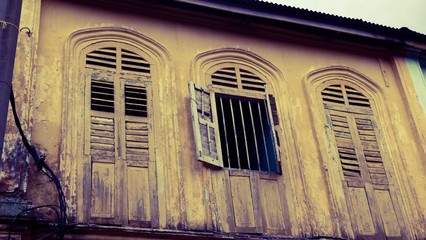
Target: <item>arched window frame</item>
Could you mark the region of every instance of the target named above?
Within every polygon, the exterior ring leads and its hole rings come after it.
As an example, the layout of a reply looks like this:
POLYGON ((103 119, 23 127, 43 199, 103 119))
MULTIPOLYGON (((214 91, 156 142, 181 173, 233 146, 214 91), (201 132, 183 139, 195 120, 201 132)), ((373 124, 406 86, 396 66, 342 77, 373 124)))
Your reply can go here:
MULTIPOLYGON (((223 137, 215 137, 220 135, 217 116, 218 103, 216 97, 219 94, 234 98, 239 98, 256 99, 265 102, 267 123, 271 132, 272 150, 275 162, 272 168, 268 163, 268 168, 260 171, 275 173, 281 173, 281 163, 279 155, 279 142, 277 136, 277 130, 279 126, 278 112, 273 94, 268 94, 268 89, 272 90, 271 80, 277 76, 278 70, 262 64, 267 62, 262 59, 254 59, 260 62, 253 61, 252 54, 242 55, 233 49, 220 49, 217 53, 220 57, 204 60, 200 65, 196 66, 198 74, 194 79, 200 79, 201 85, 190 82, 190 94, 192 109, 194 133, 197 147, 197 156, 198 160, 206 162, 216 166, 224 167, 224 160, 222 156, 222 152, 225 148, 220 143, 223 137), (232 88, 215 85, 212 81, 212 74, 225 68, 235 68, 238 72, 242 69, 254 75, 260 81, 264 81, 264 91, 252 91, 242 88, 240 81, 237 88, 232 88), (208 124, 213 134, 209 134, 204 144, 200 133, 200 122, 205 122, 199 117, 195 117, 197 114, 197 103, 198 105, 198 112, 204 111, 200 104, 196 99, 196 94, 208 96, 208 109, 214 109, 211 113, 211 119, 208 124), (215 146, 205 150, 202 145, 207 146, 215 146), (208 152, 212 153, 210 157, 208 152), (207 87, 199 87, 203 85, 207 87), (205 94, 198 94, 201 92, 205 94)), ((249 167, 241 167, 239 156, 237 169, 256 170, 249 167)), ((211 52, 205 55, 201 54, 198 58, 211 57, 211 52)), ((246 147, 247 150, 247 138, 244 136, 246 147)), ((229 162, 227 167, 233 168, 229 162)), ((194 61, 199 64, 199 58, 194 61)))
MULTIPOLYGON (((242 233, 260 233, 265 232, 289 236, 295 215, 290 213, 294 208, 291 195, 291 187, 283 187, 292 185, 290 161, 283 161, 284 166, 281 172, 281 160, 277 163, 280 174, 272 172, 232 168, 208 168, 202 168, 203 175, 210 176, 204 179, 204 185, 214 185, 216 197, 212 197, 212 206, 218 206, 211 210, 217 214, 217 219, 225 219, 217 223, 227 231, 242 233), (273 204, 274 208, 269 207, 273 204), (224 171, 216 171, 222 169, 224 171)), ((287 114, 284 114, 283 121, 279 119, 281 109, 288 114, 285 98, 287 94, 285 80, 280 70, 267 60, 247 50, 231 48, 224 48, 208 51, 197 55, 193 62, 189 101, 192 105, 192 112, 193 120, 198 119, 197 114, 204 112, 196 109, 199 104, 193 93, 205 93, 211 96, 205 99, 211 99, 209 108, 216 109, 216 100, 213 93, 234 95, 238 98, 251 97, 261 101, 267 96, 265 92, 259 93, 237 91, 234 89, 215 87, 211 84, 211 74, 220 69, 226 67, 239 66, 255 74, 265 82, 268 93, 278 97, 275 103, 276 108, 269 120, 277 137, 275 144, 276 150, 280 152, 278 160, 286 158, 287 148, 292 138, 283 134, 282 128, 291 129, 287 114)), ((197 124, 193 124, 194 136, 198 130, 197 124)), ((203 161, 198 156, 198 160, 203 161)), ((288 129, 287 133, 292 132, 288 129)))
MULTIPOLYGON (((67 200, 69 211, 69 217, 70 221, 90 222, 90 215, 87 209, 87 193, 82 189, 87 184, 83 181, 88 165, 84 144, 85 128, 84 112, 83 108, 86 104, 85 92, 87 77, 81 70, 80 56, 83 51, 93 45, 111 42, 125 45, 141 54, 151 64, 151 77, 156 80, 151 83, 152 88, 157 89, 159 84, 168 80, 171 84, 165 84, 161 91, 153 91, 152 98, 153 105, 157 105, 162 109, 169 109, 166 113, 158 111, 151 111, 150 121, 155 124, 156 134, 169 135, 167 143, 163 141, 155 143, 155 137, 150 143, 159 148, 151 155, 153 160, 146 164, 148 171, 147 176, 150 181, 140 181, 149 184, 143 188, 153 197, 145 204, 145 221, 136 215, 129 215, 129 219, 135 217, 136 222, 126 220, 126 214, 120 210, 123 214, 116 214, 115 224, 126 226, 149 226, 154 227, 165 226, 165 221, 161 222, 158 211, 164 211, 164 206, 159 204, 165 197, 164 185, 157 182, 157 175, 165 175, 163 166, 161 160, 169 157, 178 146, 177 141, 177 128, 172 131, 165 129, 171 129, 176 123, 176 101, 169 102, 171 96, 175 96, 176 89, 173 74, 171 70, 172 61, 167 50, 155 41, 137 32, 128 29, 103 27, 79 30, 71 34, 65 46, 64 75, 64 92, 63 96, 62 133, 63 138, 60 169, 63 177, 64 189, 67 194, 67 200)), ((141 193, 135 193, 134 197, 145 195, 141 193)), ((149 128, 154 129, 153 123, 149 128)))
MULTIPOLYGON (((393 130, 388 128, 389 114, 383 96, 383 89, 380 84, 354 69, 344 66, 333 66, 313 71, 305 77, 305 94, 311 107, 311 115, 314 120, 315 130, 326 175, 331 192, 330 196, 334 204, 334 215, 341 219, 340 226, 341 230, 353 238, 359 236, 372 236, 382 238, 388 236, 406 234, 406 219, 405 206, 401 198, 401 194, 395 176, 395 165, 393 153, 399 151, 396 149, 390 149, 387 145, 392 142, 393 130), (363 181, 349 179, 343 172, 335 135, 333 131, 333 123, 324 107, 321 91, 334 84, 343 84, 355 89, 367 98, 370 104, 370 109, 366 111, 358 109, 355 114, 361 114, 371 116, 373 128, 377 139, 377 145, 380 150, 387 179, 387 183, 377 185, 374 181, 367 184, 363 181), (400 229, 393 227, 398 223, 400 229)), ((343 107, 342 111, 346 111, 343 107)))

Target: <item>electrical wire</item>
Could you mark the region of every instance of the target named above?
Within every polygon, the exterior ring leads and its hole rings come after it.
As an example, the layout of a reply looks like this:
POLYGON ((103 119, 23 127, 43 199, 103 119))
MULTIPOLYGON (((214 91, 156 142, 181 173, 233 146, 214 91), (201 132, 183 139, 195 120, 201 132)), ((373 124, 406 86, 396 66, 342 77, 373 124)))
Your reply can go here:
MULTIPOLYGON (((23 210, 15 216, 12 221, 8 228, 9 228, 8 235, 8 240, 12 239, 11 238, 11 234, 15 221, 17 221, 24 213, 41 209, 42 208, 48 208, 54 210, 58 219, 59 219, 60 214, 59 216, 58 206, 54 205, 43 205, 39 206, 33 207, 26 209, 23 210)), ((52 223, 54 222, 52 221, 51 221, 52 223)))
MULTIPOLYGON (((27 150, 32 157, 37 168, 47 176, 55 185, 58 195, 59 208, 59 212, 57 212, 58 218, 58 229, 53 232, 48 236, 55 234, 62 240, 64 237, 66 225, 67 213, 67 208, 66 203, 65 196, 63 191, 59 180, 50 167, 45 163, 45 157, 40 155, 36 148, 30 144, 23 131, 18 115, 16 111, 15 100, 13 92, 13 88, 11 87, 10 97, 10 101, 15 122, 22 139, 24 145, 27 150)), ((31 208, 24 210, 15 217, 15 218, 20 216, 24 212, 33 210, 43 206, 31 208)), ((13 220, 12 223, 13 226, 13 220)), ((10 237, 10 231, 9 234, 10 237)))

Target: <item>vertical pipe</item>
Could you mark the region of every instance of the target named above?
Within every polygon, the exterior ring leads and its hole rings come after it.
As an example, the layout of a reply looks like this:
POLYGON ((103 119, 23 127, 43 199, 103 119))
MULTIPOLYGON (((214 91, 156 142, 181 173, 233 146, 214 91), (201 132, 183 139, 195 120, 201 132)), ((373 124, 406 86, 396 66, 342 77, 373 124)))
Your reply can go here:
POLYGON ((19 27, 22 4, 22 0, 1 0, 0 9, 0 50, 0 159, 2 155, 8 110, 8 106, 13 75, 14 65, 19 27))

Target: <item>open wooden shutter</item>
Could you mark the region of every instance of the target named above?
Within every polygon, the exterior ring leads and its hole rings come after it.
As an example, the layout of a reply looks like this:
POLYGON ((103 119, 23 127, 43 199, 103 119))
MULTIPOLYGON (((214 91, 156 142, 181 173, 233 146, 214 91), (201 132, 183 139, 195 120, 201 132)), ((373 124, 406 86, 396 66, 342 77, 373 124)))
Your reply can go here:
POLYGON ((214 105, 214 94, 209 91, 197 86, 192 82, 189 83, 190 102, 192 117, 194 135, 198 160, 217 166, 223 167, 222 155, 220 147, 220 143, 217 119, 214 119, 213 113, 215 108, 214 105))
MULTIPOLYGON (((271 130, 274 142, 275 155, 276 159, 276 171, 272 171, 282 174, 281 168, 280 153, 279 151, 280 143, 277 132, 278 130, 279 123, 279 119, 277 107, 275 97, 271 94, 266 94, 266 99, 268 107, 269 115, 269 123, 271 126, 270 128, 271 130)), ((270 169, 273 170, 275 169, 270 169)))

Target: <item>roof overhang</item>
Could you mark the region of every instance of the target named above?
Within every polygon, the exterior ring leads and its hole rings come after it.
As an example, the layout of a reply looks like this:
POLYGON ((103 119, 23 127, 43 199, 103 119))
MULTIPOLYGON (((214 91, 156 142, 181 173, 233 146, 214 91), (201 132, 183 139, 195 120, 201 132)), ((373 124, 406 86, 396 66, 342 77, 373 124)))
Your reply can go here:
MULTIPOLYGON (((137 12, 138 6, 142 9, 147 7, 156 8, 153 12, 165 15, 165 13, 176 16, 184 16, 177 18, 182 19, 192 20, 197 24, 201 24, 219 19, 239 21, 246 25, 255 26, 257 30, 264 29, 275 29, 286 32, 290 31, 299 34, 305 34, 313 37, 330 39, 360 46, 379 48, 390 50, 395 54, 407 55, 416 52, 424 53, 426 49, 426 35, 412 31, 407 28, 403 28, 399 29, 366 22, 362 20, 342 17, 323 13, 256 0, 123 0, 119 1, 109 0, 91 0, 90 3, 99 2, 131 9, 137 12), (201 21, 194 21, 195 18, 201 21), (416 48, 417 51, 411 51, 416 48)), ((86 0, 75 0, 73 1, 90 2, 86 0)))

